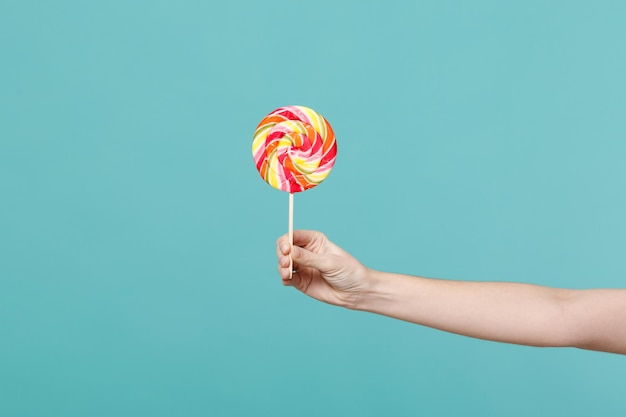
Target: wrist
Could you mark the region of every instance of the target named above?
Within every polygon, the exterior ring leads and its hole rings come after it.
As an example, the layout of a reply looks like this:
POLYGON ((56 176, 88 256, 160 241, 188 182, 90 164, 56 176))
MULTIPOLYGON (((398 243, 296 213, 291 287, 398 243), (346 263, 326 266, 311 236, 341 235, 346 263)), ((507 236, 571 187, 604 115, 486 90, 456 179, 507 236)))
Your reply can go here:
POLYGON ((353 308, 354 310, 372 312, 377 312, 377 306, 390 301, 392 297, 387 284, 389 279, 388 274, 368 268, 366 271, 364 280, 365 284, 353 308))

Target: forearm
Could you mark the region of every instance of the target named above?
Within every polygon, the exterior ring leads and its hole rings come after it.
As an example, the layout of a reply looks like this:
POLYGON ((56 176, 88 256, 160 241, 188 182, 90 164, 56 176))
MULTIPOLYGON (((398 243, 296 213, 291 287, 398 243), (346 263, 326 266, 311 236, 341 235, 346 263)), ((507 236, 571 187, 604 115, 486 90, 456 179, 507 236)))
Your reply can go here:
POLYGON ((446 331, 482 339, 535 346, 570 346, 576 344, 577 331, 574 316, 569 313, 566 307, 577 295, 577 291, 506 282, 473 282, 441 280, 370 271, 371 289, 360 299, 357 309, 384 315, 446 331))
POLYGON ((344 307, 376 313, 446 331, 472 337, 495 341, 535 346, 566 346, 626 354, 626 289, 571 290, 508 282, 475 282, 432 279, 380 272, 368 269, 346 252, 332 243, 322 233, 311 231, 297 231, 293 241, 298 245, 293 247, 291 255, 296 263, 304 268, 291 279, 287 279, 291 273, 289 265, 290 245, 285 236, 278 240, 279 269, 285 285, 292 285, 313 298, 344 307))

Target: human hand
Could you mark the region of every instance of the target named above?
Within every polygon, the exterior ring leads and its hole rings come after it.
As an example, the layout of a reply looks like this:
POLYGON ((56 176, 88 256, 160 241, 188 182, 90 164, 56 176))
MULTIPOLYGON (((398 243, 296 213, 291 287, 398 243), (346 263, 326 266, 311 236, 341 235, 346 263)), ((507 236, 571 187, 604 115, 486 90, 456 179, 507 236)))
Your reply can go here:
POLYGON ((333 243, 321 232, 314 231, 296 230, 294 234, 294 246, 290 247, 287 235, 281 236, 277 241, 278 270, 284 286, 292 286, 311 297, 324 302, 353 309, 356 308, 361 297, 369 288, 369 270, 348 253, 333 243), (289 254, 293 260, 293 267, 295 271, 290 279, 290 263, 289 254))

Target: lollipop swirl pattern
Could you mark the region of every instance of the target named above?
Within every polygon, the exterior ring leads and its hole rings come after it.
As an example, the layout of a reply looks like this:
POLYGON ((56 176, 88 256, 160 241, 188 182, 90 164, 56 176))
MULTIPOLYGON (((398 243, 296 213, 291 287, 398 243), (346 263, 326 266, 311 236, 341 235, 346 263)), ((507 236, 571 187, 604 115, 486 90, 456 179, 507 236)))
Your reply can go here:
POLYGON ((273 187, 291 193, 300 192, 316 186, 326 178, 335 162, 337 149, 334 133, 330 125, 320 114, 309 108, 301 106, 287 106, 276 109, 264 118, 257 127, 254 135, 252 151, 256 166, 262 178, 273 187))

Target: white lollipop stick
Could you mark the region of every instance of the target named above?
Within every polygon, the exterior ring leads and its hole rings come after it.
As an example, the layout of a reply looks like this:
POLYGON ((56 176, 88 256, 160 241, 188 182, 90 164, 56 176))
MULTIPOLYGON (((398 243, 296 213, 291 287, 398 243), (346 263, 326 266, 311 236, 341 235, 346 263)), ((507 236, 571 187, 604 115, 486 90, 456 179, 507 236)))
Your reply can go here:
MULTIPOLYGON (((294 193, 289 193, 289 212, 288 229, 288 233, 290 245, 291 249, 293 246, 293 215, 294 197, 294 193)), ((292 279, 293 271, 293 261, 290 254, 289 279, 292 279)))

